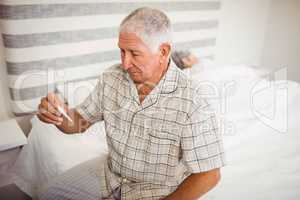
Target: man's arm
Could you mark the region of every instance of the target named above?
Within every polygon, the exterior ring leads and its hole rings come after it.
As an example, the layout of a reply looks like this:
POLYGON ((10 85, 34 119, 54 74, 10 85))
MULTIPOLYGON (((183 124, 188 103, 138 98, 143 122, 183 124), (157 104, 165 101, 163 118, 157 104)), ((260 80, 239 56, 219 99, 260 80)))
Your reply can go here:
POLYGON ((68 109, 67 105, 63 104, 59 99, 54 93, 49 93, 46 97, 42 98, 41 102, 39 106, 39 110, 37 115, 40 120, 46 123, 54 124, 55 126, 63 132, 67 134, 72 134, 76 133, 83 132, 89 127, 91 126, 91 123, 83 118, 75 109, 68 109), (60 113, 57 108, 59 106, 63 107, 68 115, 69 115, 73 122, 71 122, 60 113))
POLYGON ((165 200, 183 200, 181 199, 188 200, 194 200, 198 199, 214 187, 216 186, 219 181, 221 176, 219 168, 209 171, 200 173, 196 173, 192 174, 185 179, 178 187, 175 191, 164 199, 165 200))

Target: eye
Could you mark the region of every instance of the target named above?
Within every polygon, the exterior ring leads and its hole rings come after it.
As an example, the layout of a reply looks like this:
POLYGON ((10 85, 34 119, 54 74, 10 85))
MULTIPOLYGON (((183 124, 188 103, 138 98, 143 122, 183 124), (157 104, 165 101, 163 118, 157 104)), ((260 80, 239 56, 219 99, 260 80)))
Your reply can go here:
POLYGON ((131 51, 132 56, 135 57, 140 55, 136 52, 134 51, 133 51, 131 51))

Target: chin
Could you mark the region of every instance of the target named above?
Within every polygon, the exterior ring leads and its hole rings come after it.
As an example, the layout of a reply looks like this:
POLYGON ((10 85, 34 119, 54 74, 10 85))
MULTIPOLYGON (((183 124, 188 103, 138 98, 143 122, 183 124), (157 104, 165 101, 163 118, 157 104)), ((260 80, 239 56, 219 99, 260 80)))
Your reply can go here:
POLYGON ((132 79, 134 83, 139 84, 143 83, 144 82, 140 79, 132 79))
POLYGON ((131 78, 134 83, 142 83, 143 82, 142 78, 134 75, 130 75, 131 78))

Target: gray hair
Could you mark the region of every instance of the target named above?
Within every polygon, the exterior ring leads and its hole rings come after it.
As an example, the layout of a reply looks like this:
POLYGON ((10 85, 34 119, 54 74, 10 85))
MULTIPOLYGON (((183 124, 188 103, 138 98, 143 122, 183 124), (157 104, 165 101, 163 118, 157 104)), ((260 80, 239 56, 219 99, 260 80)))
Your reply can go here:
POLYGON ((164 43, 172 44, 172 32, 171 23, 168 17, 160 10, 147 7, 143 7, 137 9, 132 12, 122 21, 119 29, 119 33, 123 32, 134 33, 142 39, 149 47, 152 51, 156 52, 161 44, 164 43))
POLYGON ((186 67, 183 61, 183 58, 186 58, 192 53, 188 50, 175 50, 177 51, 173 51, 171 56, 174 63, 175 63, 178 68, 182 69, 186 68, 186 67))

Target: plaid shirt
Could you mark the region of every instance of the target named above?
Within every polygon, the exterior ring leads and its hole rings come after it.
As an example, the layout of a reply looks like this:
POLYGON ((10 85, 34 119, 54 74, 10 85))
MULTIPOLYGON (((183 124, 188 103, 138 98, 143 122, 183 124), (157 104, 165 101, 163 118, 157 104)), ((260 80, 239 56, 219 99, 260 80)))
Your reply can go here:
POLYGON ((222 167, 224 163, 224 152, 221 138, 217 128, 215 115, 209 109, 209 105, 195 84, 179 69, 171 63, 167 71, 158 84, 144 100, 140 103, 136 87, 127 72, 122 69, 120 64, 112 66, 102 74, 97 85, 94 90, 84 102, 77 107, 78 112, 87 120, 93 123, 104 119, 109 152, 107 161, 99 171, 102 199, 113 199, 113 191, 121 187, 121 199, 160 199, 173 192, 184 179, 192 173, 203 172, 222 167))

